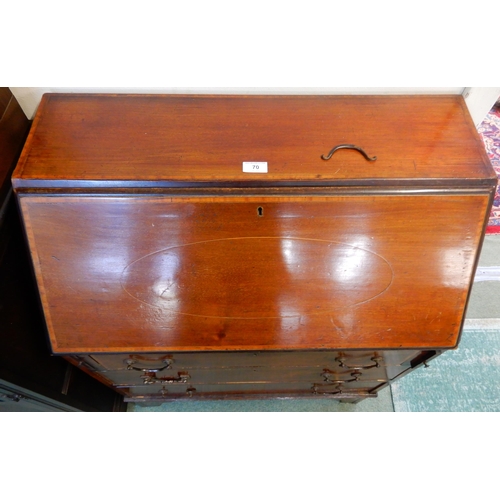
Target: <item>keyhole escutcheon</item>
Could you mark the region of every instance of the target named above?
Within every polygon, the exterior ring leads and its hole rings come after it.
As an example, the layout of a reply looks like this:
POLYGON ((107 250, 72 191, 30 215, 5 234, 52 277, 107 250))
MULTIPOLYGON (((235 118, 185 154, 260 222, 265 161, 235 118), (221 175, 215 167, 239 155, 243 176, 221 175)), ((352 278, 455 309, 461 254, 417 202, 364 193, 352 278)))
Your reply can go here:
POLYGON ((259 206, 257 209, 258 216, 261 217, 263 216, 263 207, 259 206))

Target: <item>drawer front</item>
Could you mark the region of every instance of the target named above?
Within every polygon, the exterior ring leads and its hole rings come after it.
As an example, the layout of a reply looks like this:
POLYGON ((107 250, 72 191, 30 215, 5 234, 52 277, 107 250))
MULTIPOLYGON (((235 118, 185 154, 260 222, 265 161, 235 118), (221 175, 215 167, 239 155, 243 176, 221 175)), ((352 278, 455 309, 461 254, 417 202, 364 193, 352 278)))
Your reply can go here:
POLYGON ((163 393, 169 398, 203 394, 209 397, 231 395, 260 394, 264 397, 268 394, 311 395, 337 395, 363 392, 369 393, 389 382, 393 378, 409 369, 414 361, 421 358, 420 351, 329 351, 325 352, 280 352, 198 353, 164 353, 117 355, 92 355, 72 358, 74 362, 80 362, 100 379, 128 397, 161 398, 163 393))
POLYGON ((393 379, 433 356, 435 351, 397 350, 392 351, 267 352, 236 352, 161 353, 72 356, 66 359, 91 373, 102 382, 112 387, 131 401, 138 400, 164 400, 188 397, 200 397, 218 399, 229 397, 241 398, 276 397, 311 397, 324 395, 342 399, 352 399, 375 396, 377 391, 393 379))
POLYGON ((375 391, 383 386, 384 382, 376 381, 371 381, 341 387, 337 384, 312 384, 308 382, 298 382, 293 384, 279 383, 271 383, 261 384, 253 383, 231 384, 211 384, 203 385, 189 384, 182 386, 148 386, 120 387, 116 390, 124 395, 126 401, 143 400, 165 400, 187 398, 210 398, 214 399, 237 398, 247 399, 251 398, 282 397, 308 397, 331 396, 341 399, 354 399, 375 396, 375 391))
POLYGON ((156 370, 175 369, 181 370, 201 368, 272 367, 279 368, 302 367, 319 367, 342 372, 354 369, 360 369, 365 371, 377 369, 377 365, 396 367, 402 365, 409 365, 412 359, 416 357, 420 351, 403 350, 399 351, 336 351, 304 352, 264 352, 260 351, 250 352, 157 353, 145 354, 118 354, 112 355, 98 354, 79 357, 96 371, 140 370, 156 370))
POLYGON ((108 380, 110 385, 116 386, 161 385, 169 386, 186 384, 188 383, 198 385, 253 383, 257 384, 284 383, 293 383, 304 381, 311 383, 331 383, 350 384, 351 382, 380 380, 384 381, 388 380, 384 366, 372 371, 353 370, 331 370, 327 368, 322 369, 318 367, 303 367, 281 368, 263 367, 221 368, 191 369, 183 371, 167 370, 161 372, 128 370, 101 372, 100 375, 108 380))

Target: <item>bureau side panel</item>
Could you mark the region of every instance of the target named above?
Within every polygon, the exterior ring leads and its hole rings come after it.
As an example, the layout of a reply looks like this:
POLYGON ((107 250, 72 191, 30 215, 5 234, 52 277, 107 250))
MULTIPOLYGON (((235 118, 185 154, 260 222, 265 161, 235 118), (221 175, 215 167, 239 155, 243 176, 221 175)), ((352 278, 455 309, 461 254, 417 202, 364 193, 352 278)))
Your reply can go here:
POLYGON ((316 197, 230 197, 218 198, 188 197, 21 197, 21 204, 53 351, 59 353, 89 352, 223 350, 434 348, 455 346, 458 340, 489 201, 488 195, 455 195, 316 197))

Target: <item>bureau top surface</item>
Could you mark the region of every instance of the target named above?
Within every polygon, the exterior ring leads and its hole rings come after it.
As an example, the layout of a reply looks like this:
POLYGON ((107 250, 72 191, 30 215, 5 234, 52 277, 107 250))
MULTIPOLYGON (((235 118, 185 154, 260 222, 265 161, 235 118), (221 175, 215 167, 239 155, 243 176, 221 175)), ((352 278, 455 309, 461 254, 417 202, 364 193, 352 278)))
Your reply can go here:
POLYGON ((490 185, 497 181, 462 96, 246 96, 168 95, 44 94, 22 155, 13 177, 14 188, 59 188, 112 187, 123 188, 205 186, 249 186, 314 185, 318 186, 395 184, 490 185), (356 149, 340 149, 327 162, 321 157, 340 144, 352 144, 363 149, 374 161, 369 161, 356 149), (267 162, 268 173, 243 172, 243 162, 267 162))

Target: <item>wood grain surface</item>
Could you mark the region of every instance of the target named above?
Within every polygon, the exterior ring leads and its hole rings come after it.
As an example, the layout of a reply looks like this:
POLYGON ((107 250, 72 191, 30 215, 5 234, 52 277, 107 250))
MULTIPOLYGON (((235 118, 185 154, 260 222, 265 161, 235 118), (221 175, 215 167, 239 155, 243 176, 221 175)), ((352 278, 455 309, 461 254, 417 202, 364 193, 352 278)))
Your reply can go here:
POLYGON ((294 198, 258 197, 253 198, 225 197, 217 200, 201 197, 76 197, 22 196, 21 203, 54 352, 91 352, 274 349, 328 349, 454 347, 457 343, 489 201, 488 195, 453 195, 449 194, 294 198))
POLYGON ((45 94, 13 178, 23 216, 52 347, 55 353, 78 353, 356 349, 437 349, 457 346, 487 217, 497 179, 461 96, 188 96, 45 94), (320 158, 337 145, 348 143, 361 147, 377 160, 368 162, 357 150, 342 149, 327 161, 320 158), (242 162, 268 162, 268 174, 243 173, 242 162))
POLYGON ((13 179, 16 188, 84 187, 89 188, 184 186, 299 185, 436 184, 439 180, 446 185, 492 185, 496 178, 461 96, 198 96, 45 94, 34 121, 34 126, 13 179), (328 162, 322 159, 334 146, 347 143, 356 145, 378 159, 370 163, 356 150, 339 150, 328 162), (268 162, 268 175, 242 173, 242 162, 268 162))

